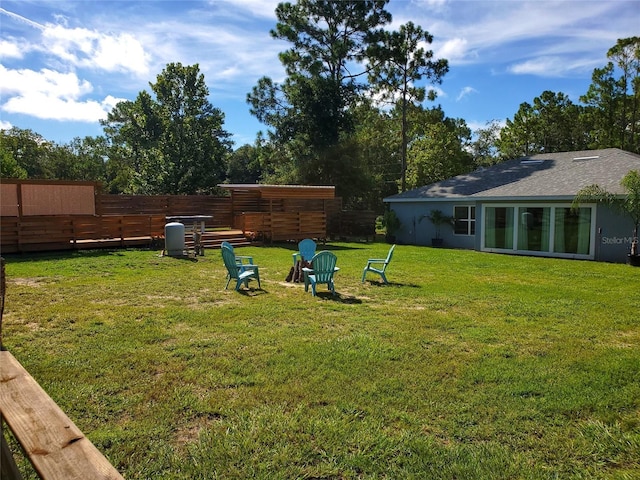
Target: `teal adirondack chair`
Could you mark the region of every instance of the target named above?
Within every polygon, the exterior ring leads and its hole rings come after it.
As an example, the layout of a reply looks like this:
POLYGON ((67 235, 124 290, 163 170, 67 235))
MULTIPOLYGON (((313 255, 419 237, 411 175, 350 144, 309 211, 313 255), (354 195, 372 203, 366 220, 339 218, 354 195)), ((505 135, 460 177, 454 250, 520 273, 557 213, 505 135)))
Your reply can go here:
POLYGON ((303 239, 298 243, 298 247, 299 251, 293 254, 293 265, 295 266, 298 259, 303 260, 308 262, 312 259, 316 252, 316 243, 311 239, 303 239))
POLYGON ((236 260, 236 264, 239 266, 243 266, 247 264, 252 265, 253 265, 253 258, 250 256, 244 256, 236 255, 233 246, 229 242, 225 241, 224 240, 221 244, 221 248, 225 247, 231 250, 234 254, 236 260))
POLYGON ((224 263, 228 273, 227 278, 227 282, 225 289, 227 288, 232 279, 236 280, 235 290, 238 291, 243 283, 247 289, 249 281, 255 279, 258 283, 258 288, 261 288, 258 266, 252 264, 238 265, 233 250, 225 246, 222 246, 221 251, 224 263))
POLYGON ((321 251, 311 258, 311 268, 303 267, 305 286, 305 291, 308 291, 309 285, 311 285, 313 296, 316 296, 316 284, 327 284, 329 290, 335 295, 335 290, 333 278, 335 273, 339 271, 339 269, 336 265, 337 259, 336 255, 329 251, 321 251))
POLYGON ((386 258, 387 259, 369 259, 366 266, 363 271, 362 282, 364 283, 367 272, 372 272, 380 275, 384 284, 388 284, 385 272, 387 267, 391 260, 393 255, 394 250, 396 246, 394 243, 390 249, 386 258))

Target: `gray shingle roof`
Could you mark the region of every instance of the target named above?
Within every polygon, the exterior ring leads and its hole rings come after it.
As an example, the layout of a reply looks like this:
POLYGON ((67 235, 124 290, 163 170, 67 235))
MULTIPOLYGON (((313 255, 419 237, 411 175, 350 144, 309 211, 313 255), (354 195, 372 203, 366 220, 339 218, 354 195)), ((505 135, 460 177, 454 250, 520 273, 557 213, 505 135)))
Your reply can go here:
POLYGON ((614 148, 609 149, 543 154, 507 161, 503 163, 385 198, 389 202, 418 200, 467 198, 490 199, 573 198, 580 189, 596 183, 611 193, 623 193, 620 183, 623 176, 631 170, 640 170, 640 155, 614 148))

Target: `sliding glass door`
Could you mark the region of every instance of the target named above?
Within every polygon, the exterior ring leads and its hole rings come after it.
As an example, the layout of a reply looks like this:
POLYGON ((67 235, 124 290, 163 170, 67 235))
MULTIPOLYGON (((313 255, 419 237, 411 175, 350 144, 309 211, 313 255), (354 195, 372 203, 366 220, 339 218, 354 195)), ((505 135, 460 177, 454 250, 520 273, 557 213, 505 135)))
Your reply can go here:
POLYGON ((588 255, 591 241, 591 208, 583 208, 573 211, 569 208, 556 208, 555 213, 555 220, 554 251, 561 253, 579 254, 588 255))
POLYGON ((518 212, 520 221, 518 228, 518 250, 529 251, 536 251, 545 252, 549 251, 550 211, 550 207, 519 207, 518 212))
POLYGON ((574 210, 565 205, 526 205, 490 206, 484 205, 483 210, 483 225, 482 250, 514 253, 541 254, 551 256, 592 258, 594 249, 593 240, 594 216, 596 211, 591 207, 584 207, 574 210))

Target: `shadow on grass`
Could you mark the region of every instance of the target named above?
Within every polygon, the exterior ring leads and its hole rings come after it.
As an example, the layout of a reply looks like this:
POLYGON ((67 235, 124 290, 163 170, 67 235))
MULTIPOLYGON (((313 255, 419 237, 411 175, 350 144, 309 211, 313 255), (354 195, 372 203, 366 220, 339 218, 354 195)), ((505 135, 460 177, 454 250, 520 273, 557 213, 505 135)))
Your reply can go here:
POLYGON ((189 255, 165 255, 159 254, 158 256, 159 258, 163 258, 167 257, 178 260, 184 260, 196 263, 200 260, 197 256, 189 255))
MULTIPOLYGON (((86 258, 91 258, 107 256, 123 256, 125 250, 107 249, 89 249, 87 250, 63 250, 47 252, 28 252, 4 254, 2 256, 6 259, 14 263, 25 263, 43 260, 69 259, 86 258)), ((140 249, 151 252, 154 250, 144 249, 140 249)))
MULTIPOLYGON (((317 242, 316 252, 324 250, 333 251, 337 251, 358 250, 362 249, 369 248, 372 243, 350 246, 337 245, 333 245, 329 243, 324 244, 321 242, 317 242)), ((265 247, 273 246, 278 247, 289 250, 293 252, 298 252, 298 246, 297 242, 278 242, 271 244, 264 244, 265 247)))
POLYGON ((162 250, 158 250, 146 248, 122 248, 120 249, 97 249, 75 250, 63 250, 48 252, 27 252, 3 254, 2 256, 13 263, 26 263, 35 261, 48 260, 79 259, 87 259, 103 257, 119 257, 124 256, 126 252, 135 250, 148 252, 155 255, 159 258, 164 258, 188 261, 194 263, 204 258, 204 256, 195 256, 191 253, 183 255, 169 255, 163 254, 162 250))
POLYGON ((236 292, 245 296, 250 297, 255 297, 263 295, 270 293, 269 292, 263 289, 255 288, 251 288, 251 287, 248 289, 241 289, 237 291, 236 292))
POLYGON ((399 287, 422 288, 418 285, 413 283, 408 283, 390 282, 386 284, 378 280, 368 280, 369 279, 365 280, 366 285, 367 284, 374 287, 389 287, 387 288, 399 287))
POLYGON ((357 298, 353 296, 344 295, 337 292, 334 294, 329 291, 325 292, 317 292, 316 295, 317 298, 321 298, 323 300, 330 300, 341 303, 346 304, 362 304, 362 300, 357 298))

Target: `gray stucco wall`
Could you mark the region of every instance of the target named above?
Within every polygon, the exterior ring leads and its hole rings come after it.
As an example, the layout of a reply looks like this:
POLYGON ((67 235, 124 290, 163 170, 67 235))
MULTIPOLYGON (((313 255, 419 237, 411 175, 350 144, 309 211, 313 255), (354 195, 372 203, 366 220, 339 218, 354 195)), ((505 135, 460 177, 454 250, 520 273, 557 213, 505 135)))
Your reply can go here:
MULTIPOLYGON (((401 227, 396 236, 396 242, 400 244, 408 244, 426 246, 431 246, 436 233, 434 224, 426 217, 432 210, 439 209, 446 215, 453 216, 454 205, 474 205, 474 202, 446 201, 418 202, 394 203, 390 205, 401 221, 401 227)), ((627 262, 627 255, 630 249, 633 226, 630 219, 616 211, 604 206, 598 206, 596 212, 596 231, 594 260, 619 263, 627 262)), ((440 235, 443 240, 443 247, 449 248, 472 249, 480 251, 481 247, 482 203, 478 202, 476 206, 476 236, 455 235, 452 227, 447 225, 441 227, 440 235)))
POLYGON ((598 206, 596 222, 596 243, 595 260, 620 263, 627 261, 627 256, 630 251, 633 231, 633 224, 630 218, 623 216, 618 211, 612 211, 609 207, 598 206))
MULTIPOLYGON (((436 229, 433 223, 426 217, 434 210, 438 209, 448 216, 453 216, 454 205, 473 205, 473 202, 462 203, 438 201, 437 202, 396 203, 392 206, 401 222, 401 227, 396 236, 397 243, 427 246, 432 246, 432 240, 436 235, 436 229)), ((476 241, 475 236, 461 235, 455 235, 453 227, 448 225, 442 225, 440 229, 440 236, 443 240, 443 246, 449 248, 472 249, 476 248, 476 241)))

